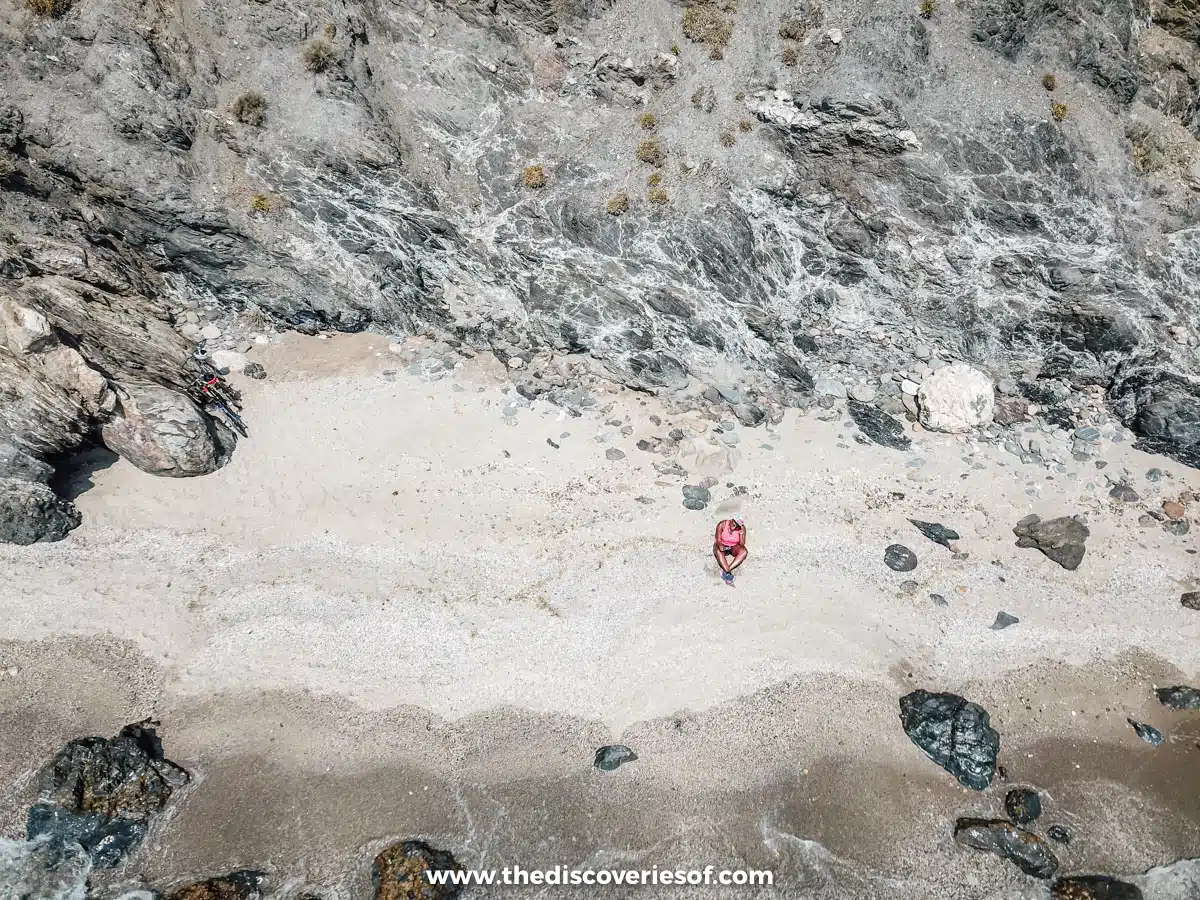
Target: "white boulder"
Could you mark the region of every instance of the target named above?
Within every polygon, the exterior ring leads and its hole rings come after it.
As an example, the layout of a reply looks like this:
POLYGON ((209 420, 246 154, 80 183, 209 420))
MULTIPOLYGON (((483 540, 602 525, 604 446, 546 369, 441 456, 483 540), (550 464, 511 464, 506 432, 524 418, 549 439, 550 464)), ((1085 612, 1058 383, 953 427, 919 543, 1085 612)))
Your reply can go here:
POLYGON ((920 422, 926 429, 950 433, 964 433, 991 423, 994 411, 994 388, 989 375, 962 362, 945 366, 924 379, 917 394, 920 422))

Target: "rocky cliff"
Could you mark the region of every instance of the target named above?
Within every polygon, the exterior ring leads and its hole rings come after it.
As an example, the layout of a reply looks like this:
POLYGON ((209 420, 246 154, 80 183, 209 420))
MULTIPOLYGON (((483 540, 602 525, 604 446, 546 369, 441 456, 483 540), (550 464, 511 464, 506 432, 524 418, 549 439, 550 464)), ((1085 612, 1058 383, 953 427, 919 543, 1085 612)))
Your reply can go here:
POLYGON ((394 0, 390 2, 34 0, 0 9, 0 437, 2 521, 7 540, 55 539, 79 519, 46 485, 52 463, 98 436, 148 471, 197 475, 224 463, 233 437, 201 409, 192 350, 201 323, 242 317, 287 328, 432 332, 454 345, 521 359, 524 393, 549 392, 547 359, 585 353, 626 385, 698 402, 702 392, 749 415, 810 401, 814 378, 880 378, 879 405, 902 413, 890 374, 931 356, 971 363, 1045 408, 1079 409, 1078 398, 1102 396, 1151 449, 1200 465, 1200 317, 1200 10, 1192 0, 1017 0, 715 3, 660 0, 394 0))

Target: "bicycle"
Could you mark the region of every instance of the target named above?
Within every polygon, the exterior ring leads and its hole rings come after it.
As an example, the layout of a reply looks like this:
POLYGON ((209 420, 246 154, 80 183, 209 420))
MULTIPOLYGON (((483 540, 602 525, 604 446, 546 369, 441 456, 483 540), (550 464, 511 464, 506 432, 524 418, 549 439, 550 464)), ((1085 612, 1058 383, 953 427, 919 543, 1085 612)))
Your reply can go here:
POLYGON ((231 427, 243 437, 248 437, 248 429, 239 413, 241 409, 241 394, 226 383, 211 362, 206 351, 201 348, 197 348, 194 355, 200 369, 201 379, 200 389, 206 400, 218 410, 231 427))

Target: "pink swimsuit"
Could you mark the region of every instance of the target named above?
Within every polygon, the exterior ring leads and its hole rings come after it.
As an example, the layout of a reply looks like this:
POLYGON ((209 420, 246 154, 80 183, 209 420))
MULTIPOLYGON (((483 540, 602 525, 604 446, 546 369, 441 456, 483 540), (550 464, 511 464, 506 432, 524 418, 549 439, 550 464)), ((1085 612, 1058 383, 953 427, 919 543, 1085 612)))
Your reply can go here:
POLYGON ((718 543, 725 548, 732 548, 736 547, 741 543, 743 535, 742 530, 735 527, 731 520, 724 520, 719 527, 717 537, 718 543))

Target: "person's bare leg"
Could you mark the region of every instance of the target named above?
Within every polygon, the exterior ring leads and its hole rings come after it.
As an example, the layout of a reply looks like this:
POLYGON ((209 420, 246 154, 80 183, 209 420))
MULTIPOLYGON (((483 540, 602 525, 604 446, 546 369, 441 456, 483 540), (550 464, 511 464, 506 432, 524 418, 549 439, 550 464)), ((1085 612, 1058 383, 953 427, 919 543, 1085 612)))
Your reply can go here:
POLYGON ((731 570, 729 560, 725 553, 719 544, 714 544, 713 553, 722 572, 728 574, 731 570))
POLYGON ((733 559, 726 570, 731 572, 742 564, 748 556, 748 551, 743 545, 742 547, 737 548, 733 559))

